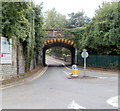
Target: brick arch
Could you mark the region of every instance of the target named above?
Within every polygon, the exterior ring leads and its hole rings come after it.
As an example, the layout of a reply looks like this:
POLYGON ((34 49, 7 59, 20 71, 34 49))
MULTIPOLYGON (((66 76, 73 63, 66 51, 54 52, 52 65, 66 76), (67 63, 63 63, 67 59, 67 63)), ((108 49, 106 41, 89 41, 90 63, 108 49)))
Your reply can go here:
POLYGON ((69 50, 70 50, 71 54, 71 65, 75 64, 75 51, 76 47, 75 49, 76 44, 73 43, 75 42, 65 39, 61 38, 63 39, 58 38, 56 39, 55 37, 54 39, 50 39, 44 42, 42 50, 42 58, 43 66, 46 66, 45 60, 46 50, 51 48, 54 47, 63 47, 69 50))

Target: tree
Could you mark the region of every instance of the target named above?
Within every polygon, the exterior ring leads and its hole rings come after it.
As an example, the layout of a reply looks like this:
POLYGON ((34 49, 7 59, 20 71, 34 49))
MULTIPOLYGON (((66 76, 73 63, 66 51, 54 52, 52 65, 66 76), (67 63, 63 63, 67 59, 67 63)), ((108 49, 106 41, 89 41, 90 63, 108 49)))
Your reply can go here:
MULTIPOLYGON (((10 38, 13 36, 15 36, 17 39, 18 43, 22 45, 23 47, 23 52, 25 57, 25 61, 26 71, 28 71, 30 67, 31 60, 32 60, 35 53, 40 54, 37 52, 40 52, 40 44, 42 40, 43 35, 42 30, 43 18, 41 14, 41 6, 37 6, 32 2, 2 2, 2 25, 2 34, 9 39, 10 38)), ((37 54, 36 56, 38 56, 37 54)))
POLYGON ((42 4, 38 5, 37 5, 33 7, 33 9, 35 13, 35 19, 34 17, 35 22, 34 20, 35 28, 34 26, 35 32, 35 50, 34 48, 36 55, 36 60, 38 63, 38 56, 40 55, 43 43, 43 41, 44 33, 42 29, 43 25, 43 21, 42 10, 42 4))
POLYGON ((70 14, 68 14, 70 18, 69 20, 70 22, 70 27, 73 28, 77 27, 81 27, 85 25, 85 23, 89 22, 91 20, 86 16, 85 15, 85 14, 82 10, 81 12, 75 13, 74 12, 70 14))
POLYGON ((44 28, 51 28, 49 29, 56 28, 66 28, 68 26, 68 22, 65 15, 63 15, 59 13, 54 9, 50 10, 49 11, 48 9, 47 14, 45 18, 45 21, 44 28))
POLYGON ((120 49, 120 37, 119 28, 118 13, 119 9, 118 6, 118 2, 106 3, 104 2, 101 7, 100 6, 98 10, 96 10, 96 13, 94 27, 94 39, 97 46, 97 47, 101 47, 102 51, 101 53, 108 54, 119 54, 120 52, 119 47, 120 49))
POLYGON ((68 37, 74 41, 75 41, 76 45, 78 49, 78 53, 79 52, 84 48, 87 48, 90 54, 120 54, 120 36, 119 29, 120 31, 119 24, 118 14, 120 10, 119 11, 118 4, 119 2, 106 3, 104 2, 100 8, 96 10, 96 14, 94 18, 89 22, 83 26, 75 29, 71 31, 67 31, 65 37, 68 37))
POLYGON ((2 25, 1 23, 2 27, 2 34, 7 37, 10 38, 11 36, 15 36, 23 40, 23 42, 26 38, 29 32, 29 29, 30 25, 28 21, 25 16, 25 14, 27 10, 30 6, 30 3, 22 2, 2 2, 2 25))

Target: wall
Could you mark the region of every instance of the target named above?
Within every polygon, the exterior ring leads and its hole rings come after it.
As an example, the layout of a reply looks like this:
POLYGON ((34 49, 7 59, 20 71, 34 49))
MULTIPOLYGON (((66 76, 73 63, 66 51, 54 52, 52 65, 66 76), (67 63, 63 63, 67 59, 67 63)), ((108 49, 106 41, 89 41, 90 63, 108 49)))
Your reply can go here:
POLYGON ((14 36, 12 39, 12 64, 0 64, 0 81, 6 79, 10 78, 14 76, 18 76, 17 75, 25 72, 25 65, 23 53, 22 48, 23 47, 19 45, 16 44, 18 44, 16 39, 14 36), (17 47, 19 46, 19 48, 17 47))
MULTIPOLYGON (((23 49, 22 44, 21 46, 19 42, 18 44, 16 37, 12 37, 12 64, 1 64, 0 62, 0 81, 5 80, 3 79, 8 79, 12 77, 16 76, 20 74, 25 73, 25 61, 23 53, 23 49)), ((41 56, 35 56, 35 54, 31 62, 30 69, 31 70, 35 68, 37 64, 40 65, 42 61, 41 56), (38 57, 38 61, 36 61, 36 59, 34 58, 38 57)), ((1 44, 1 40, 0 42, 1 44)), ((1 47, 0 50, 1 51, 1 47)), ((1 52, 0 53, 1 55, 1 52)))
MULTIPOLYGON (((17 57, 16 52, 17 49, 16 44, 16 39, 14 39, 16 38, 12 39, 12 44, 13 42, 12 49, 12 64, 0 64, 0 79, 5 79, 11 77, 11 76, 15 76, 17 73, 17 69, 16 65, 17 67, 16 55, 17 57)), ((1 39, 0 38, 0 40, 1 40, 1 39)), ((0 41, 0 43, 1 43, 1 42, 0 41)), ((1 50, 0 49, 0 51, 1 51, 1 50)))

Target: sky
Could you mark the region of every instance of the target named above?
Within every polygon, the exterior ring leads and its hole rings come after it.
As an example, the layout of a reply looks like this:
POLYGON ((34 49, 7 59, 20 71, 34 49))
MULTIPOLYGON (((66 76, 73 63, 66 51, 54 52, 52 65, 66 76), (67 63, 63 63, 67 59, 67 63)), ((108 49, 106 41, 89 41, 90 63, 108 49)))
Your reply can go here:
POLYGON ((73 12, 77 13, 78 12, 83 10, 85 13, 85 15, 91 18, 94 17, 95 13, 95 11, 98 7, 98 6, 102 4, 103 2, 104 1, 110 2, 114 0, 33 0, 35 3, 36 4, 41 4, 39 3, 43 2, 43 12, 47 11, 48 10, 52 10, 50 9, 55 8, 57 12, 58 12, 62 14, 67 16, 67 14, 69 14, 73 12))

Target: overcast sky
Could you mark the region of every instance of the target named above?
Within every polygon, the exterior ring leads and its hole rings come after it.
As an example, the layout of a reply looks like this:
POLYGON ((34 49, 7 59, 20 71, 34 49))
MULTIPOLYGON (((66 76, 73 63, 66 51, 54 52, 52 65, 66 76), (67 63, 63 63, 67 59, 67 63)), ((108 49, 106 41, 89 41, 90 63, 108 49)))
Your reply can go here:
POLYGON ((66 14, 74 12, 77 13, 79 11, 81 11, 83 9, 85 13, 87 16, 92 18, 94 16, 95 12, 95 11, 98 7, 98 6, 102 4, 103 1, 105 1, 110 2, 114 0, 33 0, 36 4, 41 4, 39 3, 43 2, 43 10, 44 12, 48 10, 48 9, 51 10, 53 8, 55 8, 57 12, 62 13, 60 14, 68 15, 66 14))

